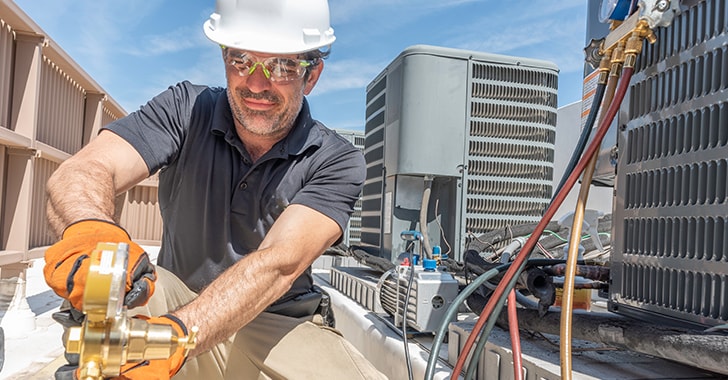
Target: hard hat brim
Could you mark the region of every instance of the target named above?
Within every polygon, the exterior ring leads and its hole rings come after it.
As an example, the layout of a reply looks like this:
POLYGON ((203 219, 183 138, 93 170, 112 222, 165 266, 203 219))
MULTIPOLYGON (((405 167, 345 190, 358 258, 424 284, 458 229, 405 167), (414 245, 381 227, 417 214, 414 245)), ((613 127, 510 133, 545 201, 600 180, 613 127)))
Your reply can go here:
POLYGON ((336 40, 332 27, 322 35, 315 36, 313 41, 302 32, 301 41, 279 40, 274 40, 268 39, 264 41, 259 38, 252 38, 254 35, 249 36, 243 35, 231 36, 231 34, 215 28, 209 20, 204 23, 203 28, 206 37, 217 44, 227 47, 243 50, 274 54, 295 54, 322 49, 331 45, 336 40))

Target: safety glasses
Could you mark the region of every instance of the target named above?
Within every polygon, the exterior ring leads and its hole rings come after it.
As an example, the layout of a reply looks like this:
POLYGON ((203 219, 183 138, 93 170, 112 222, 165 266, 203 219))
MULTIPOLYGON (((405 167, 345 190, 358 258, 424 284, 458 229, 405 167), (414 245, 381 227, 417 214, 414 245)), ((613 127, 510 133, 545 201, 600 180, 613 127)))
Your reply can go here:
POLYGON ((286 82, 296 80, 303 77, 308 67, 313 65, 314 61, 298 59, 278 57, 270 57, 263 59, 258 58, 250 53, 242 51, 236 51, 229 49, 225 49, 226 63, 236 69, 240 76, 251 76, 259 66, 266 78, 274 82, 286 82))

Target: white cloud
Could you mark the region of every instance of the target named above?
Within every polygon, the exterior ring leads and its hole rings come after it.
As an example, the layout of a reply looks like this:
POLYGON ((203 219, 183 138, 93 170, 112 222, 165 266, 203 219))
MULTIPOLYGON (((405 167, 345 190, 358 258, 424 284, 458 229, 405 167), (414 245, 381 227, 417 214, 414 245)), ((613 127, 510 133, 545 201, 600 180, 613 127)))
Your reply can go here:
POLYGON ((170 53, 174 53, 186 50, 205 46, 210 44, 210 41, 200 36, 199 27, 182 27, 166 33, 157 35, 140 36, 138 43, 128 47, 124 52, 133 56, 140 56, 161 55, 170 53))
POLYGON ((144 81, 139 81, 138 86, 131 87, 123 100, 117 100, 128 111, 132 111, 170 86, 184 80, 197 84, 225 87, 224 69, 219 48, 209 43, 207 48, 197 50, 193 60, 182 62, 174 66, 166 65, 163 57, 159 57, 157 62, 149 68, 149 74, 144 81))
POLYGON ((583 49, 585 42, 585 15, 584 4, 579 1, 579 7, 576 6, 576 1, 567 1, 543 10, 546 14, 540 14, 529 8, 523 10, 505 9, 503 17, 483 17, 471 23, 460 26, 453 32, 449 43, 459 48, 546 60, 556 63, 562 72, 580 71, 583 65, 583 49), (558 10, 558 18, 554 15, 558 10))
POLYGON ((424 16, 438 12, 443 12, 443 8, 452 8, 466 4, 481 2, 483 0, 331 0, 330 5, 331 21, 335 29, 339 26, 354 25, 369 36, 386 34, 390 31, 395 30, 406 24, 414 22, 424 16))

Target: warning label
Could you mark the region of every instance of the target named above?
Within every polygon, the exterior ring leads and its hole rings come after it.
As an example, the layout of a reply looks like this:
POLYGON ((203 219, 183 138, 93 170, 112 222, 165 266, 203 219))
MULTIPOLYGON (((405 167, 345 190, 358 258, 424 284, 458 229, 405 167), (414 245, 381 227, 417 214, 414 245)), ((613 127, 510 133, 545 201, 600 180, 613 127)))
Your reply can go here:
MULTIPOLYGON (((583 89, 581 117, 581 123, 580 130, 583 130, 589 113, 591 109, 595 94, 597 85, 598 83, 599 71, 595 70, 585 77, 583 81, 583 89)), ((598 118, 598 114, 596 120, 600 120, 598 118)))

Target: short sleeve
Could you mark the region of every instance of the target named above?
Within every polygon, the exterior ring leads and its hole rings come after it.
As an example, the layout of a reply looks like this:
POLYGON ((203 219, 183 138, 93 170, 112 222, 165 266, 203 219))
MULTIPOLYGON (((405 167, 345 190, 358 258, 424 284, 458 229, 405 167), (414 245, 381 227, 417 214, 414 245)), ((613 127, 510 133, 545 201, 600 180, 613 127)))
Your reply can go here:
POLYGON ((346 229, 348 221, 354 209, 354 205, 359 198, 366 175, 365 161, 362 152, 338 135, 332 138, 335 142, 321 146, 322 153, 317 160, 317 165, 311 167, 308 181, 292 200, 291 203, 301 204, 312 208, 331 218, 341 227, 342 231, 346 229))
POLYGON ((144 160, 151 174, 175 160, 184 141, 190 123, 190 115, 198 97, 208 87, 195 85, 185 81, 172 86, 152 99, 136 111, 107 125, 103 128, 112 131, 130 143, 139 153, 144 160))

